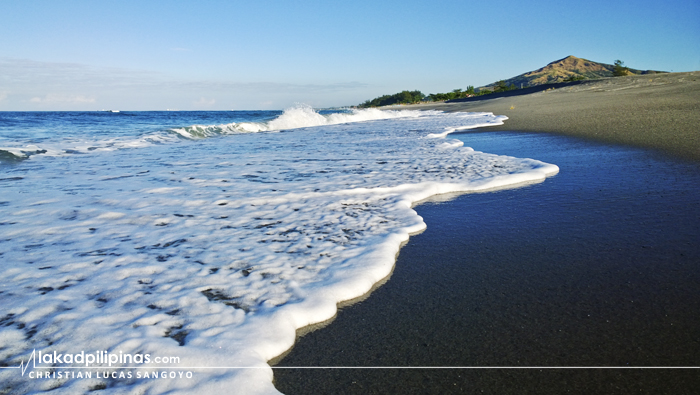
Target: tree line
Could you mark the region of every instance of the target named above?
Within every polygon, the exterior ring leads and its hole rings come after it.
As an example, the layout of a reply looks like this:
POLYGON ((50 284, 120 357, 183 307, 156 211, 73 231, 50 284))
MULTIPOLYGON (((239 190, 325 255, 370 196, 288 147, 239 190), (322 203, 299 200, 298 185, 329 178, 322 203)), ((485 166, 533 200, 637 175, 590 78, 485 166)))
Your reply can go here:
POLYGON ((417 90, 413 91, 404 91, 391 95, 384 95, 371 100, 368 100, 357 106, 361 108, 384 106, 395 104, 412 104, 424 101, 444 101, 488 94, 492 93, 501 92, 517 89, 515 85, 507 85, 502 79, 496 85, 494 90, 483 89, 476 91, 474 87, 470 85, 465 89, 454 89, 453 91, 445 93, 434 93, 426 95, 417 90))
POLYGON ((358 106, 358 107, 362 108, 383 106, 395 104, 410 104, 417 103, 424 100, 425 96, 423 93, 417 90, 415 91, 405 91, 391 95, 384 95, 371 100, 368 100, 358 106))

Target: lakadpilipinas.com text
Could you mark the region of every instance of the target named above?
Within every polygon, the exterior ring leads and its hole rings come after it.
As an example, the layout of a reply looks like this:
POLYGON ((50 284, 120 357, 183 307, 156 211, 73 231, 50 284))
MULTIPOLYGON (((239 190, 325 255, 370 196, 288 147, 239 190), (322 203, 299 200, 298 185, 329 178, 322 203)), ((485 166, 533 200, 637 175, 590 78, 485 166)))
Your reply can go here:
POLYGON ((149 354, 132 354, 120 352, 111 352, 100 350, 93 353, 87 353, 83 351, 79 353, 67 353, 49 352, 33 350, 27 362, 20 365, 22 376, 32 379, 110 379, 114 380, 147 379, 191 379, 194 373, 190 370, 178 369, 180 362, 180 357, 169 357, 153 356, 149 354))

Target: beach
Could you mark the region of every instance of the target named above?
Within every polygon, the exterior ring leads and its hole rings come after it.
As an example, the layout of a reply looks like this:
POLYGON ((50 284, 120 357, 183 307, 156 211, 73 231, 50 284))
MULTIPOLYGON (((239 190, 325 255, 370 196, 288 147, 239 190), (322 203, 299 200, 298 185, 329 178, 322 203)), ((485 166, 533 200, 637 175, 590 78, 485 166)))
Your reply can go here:
POLYGON ((700 71, 694 72, 640 75, 588 81, 571 86, 520 96, 516 95, 491 99, 487 95, 480 100, 446 103, 432 103, 384 107, 388 109, 434 109, 448 112, 459 111, 479 112, 485 111, 508 116, 509 120, 503 125, 488 128, 494 130, 546 132, 584 138, 604 142, 659 150, 674 156, 700 161, 700 71))
MULTIPOLYGON (((696 366, 700 353, 697 286, 700 282, 698 161, 660 151, 548 133, 499 130, 510 121, 496 109, 480 112, 419 110, 420 106, 394 111, 340 109, 317 111, 305 105, 280 111, 108 112, 0 112, 1 217, 0 263, 6 280, 2 285, 0 377, 9 393, 84 392, 222 393, 234 388, 243 393, 339 393, 562 392, 573 387, 602 392, 598 384, 663 392, 672 384, 681 393, 696 385, 694 370, 644 371, 640 367, 696 366), (120 366, 126 377, 103 377, 104 355, 130 355, 120 366), (77 366, 40 355, 84 355, 102 359, 101 366, 77 366), (175 372, 165 380, 142 379, 139 369, 175 372), (64 367, 86 375, 45 377, 43 373, 64 367), (139 366, 146 356, 166 358, 170 365, 139 366), (355 367, 350 370, 298 369, 293 367, 355 367), (325 328, 299 338, 309 325, 325 328), (582 370, 589 365, 605 371, 582 370)), ((556 90, 519 99, 534 102, 556 90)), ((551 111, 577 106, 574 99, 568 106, 551 105, 551 111)), ((541 113, 540 125, 557 122, 541 113)))
POLYGON ((301 337, 279 366, 358 367, 354 369, 275 369, 275 386, 286 394, 375 393, 692 393, 699 384, 700 350, 697 285, 700 281, 700 213, 698 127, 698 72, 602 80, 535 94, 478 101, 396 107, 464 111, 485 111, 510 117, 502 124, 451 135, 478 151, 537 159, 560 166, 560 173, 540 184, 496 192, 445 196, 423 202, 413 207, 428 225, 423 233, 412 236, 399 255, 390 279, 361 302, 342 309, 335 320, 324 328, 301 337))

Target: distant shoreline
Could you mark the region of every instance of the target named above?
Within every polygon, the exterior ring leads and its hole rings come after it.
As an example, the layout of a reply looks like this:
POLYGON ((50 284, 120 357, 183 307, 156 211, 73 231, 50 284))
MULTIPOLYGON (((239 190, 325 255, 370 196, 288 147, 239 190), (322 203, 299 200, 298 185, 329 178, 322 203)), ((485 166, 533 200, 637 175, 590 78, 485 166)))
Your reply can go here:
POLYGON ((614 144, 622 144, 658 150, 670 155, 689 160, 700 161, 700 71, 690 72, 640 75, 592 80, 566 84, 553 84, 552 89, 546 88, 519 95, 517 90, 496 97, 492 95, 439 103, 426 103, 411 105, 397 105, 381 107, 389 110, 402 109, 439 110, 447 112, 488 112, 509 117, 504 125, 488 127, 488 130, 507 131, 546 132, 591 139, 614 144))

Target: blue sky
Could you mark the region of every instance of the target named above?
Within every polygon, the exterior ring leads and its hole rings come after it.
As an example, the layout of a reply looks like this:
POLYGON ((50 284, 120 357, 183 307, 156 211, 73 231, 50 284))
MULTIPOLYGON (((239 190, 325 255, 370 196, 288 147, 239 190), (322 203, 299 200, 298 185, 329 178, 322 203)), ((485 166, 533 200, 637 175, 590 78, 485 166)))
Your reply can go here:
POLYGON ((541 67, 550 62, 571 55, 609 64, 620 58, 628 67, 680 72, 700 69, 700 1, 592 1, 575 3, 563 1, 365 1, 341 2, 319 1, 70 1, 0 0, 0 110, 156 110, 173 109, 211 110, 282 109, 300 102, 319 107, 352 105, 385 94, 417 89, 427 94, 486 84, 541 67))

